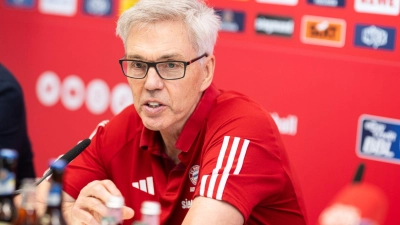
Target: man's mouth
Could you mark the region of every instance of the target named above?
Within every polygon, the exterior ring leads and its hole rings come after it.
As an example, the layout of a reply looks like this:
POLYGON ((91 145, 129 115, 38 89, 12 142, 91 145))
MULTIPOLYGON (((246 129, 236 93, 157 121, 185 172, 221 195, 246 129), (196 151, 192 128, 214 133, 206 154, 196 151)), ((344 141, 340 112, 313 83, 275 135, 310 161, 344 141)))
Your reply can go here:
POLYGON ((157 108, 157 107, 161 106, 161 104, 156 102, 148 102, 146 105, 152 108, 157 108))

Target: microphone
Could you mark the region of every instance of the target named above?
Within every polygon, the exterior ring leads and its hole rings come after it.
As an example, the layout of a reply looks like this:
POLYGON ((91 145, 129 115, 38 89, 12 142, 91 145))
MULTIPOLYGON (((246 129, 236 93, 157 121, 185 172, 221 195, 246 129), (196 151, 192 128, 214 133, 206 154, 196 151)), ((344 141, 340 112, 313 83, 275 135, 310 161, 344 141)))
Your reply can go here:
POLYGON ((385 222, 388 206, 388 201, 387 196, 382 189, 375 185, 368 183, 362 181, 365 166, 362 162, 358 168, 352 181, 352 183, 343 188, 334 198, 330 205, 321 212, 317 225, 381 225, 385 222))
MULTIPOLYGON (((68 164, 89 146, 91 142, 91 139, 87 138, 88 139, 85 139, 80 142, 74 147, 61 157, 52 163, 52 164, 60 160, 63 160, 68 164)), ((38 185, 45 179, 53 173, 53 171, 50 165, 50 168, 46 170, 45 174, 42 177, 42 178, 35 182, 36 187, 38 185)), ((19 189, 14 191, 14 194, 19 194, 23 190, 19 189)))

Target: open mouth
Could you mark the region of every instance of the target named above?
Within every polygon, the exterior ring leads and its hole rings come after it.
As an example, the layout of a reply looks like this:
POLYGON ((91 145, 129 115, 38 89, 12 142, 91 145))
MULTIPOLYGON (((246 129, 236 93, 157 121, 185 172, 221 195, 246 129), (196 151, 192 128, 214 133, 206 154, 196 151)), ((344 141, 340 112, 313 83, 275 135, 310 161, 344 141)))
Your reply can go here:
POLYGON ((146 104, 148 107, 155 108, 162 106, 160 103, 154 102, 149 102, 146 104))

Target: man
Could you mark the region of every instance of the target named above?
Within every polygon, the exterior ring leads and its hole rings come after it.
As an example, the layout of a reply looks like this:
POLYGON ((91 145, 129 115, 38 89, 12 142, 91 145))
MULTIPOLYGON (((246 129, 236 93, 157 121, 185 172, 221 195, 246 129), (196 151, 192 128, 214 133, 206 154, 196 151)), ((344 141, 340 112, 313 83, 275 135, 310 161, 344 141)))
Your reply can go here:
POLYGON ((16 172, 16 188, 19 188, 21 181, 25 178, 36 178, 33 162, 33 155, 29 138, 27 132, 25 109, 23 94, 22 90, 18 82, 10 71, 0 63, 0 148, 8 148, 16 150, 19 156, 16 172))
POLYGON ((140 220, 140 204, 146 200, 160 201, 162 207, 161 224, 240 224, 301 225, 306 224, 302 199, 289 166, 285 150, 277 128, 269 114, 249 98, 238 93, 218 90, 212 83, 215 65, 214 47, 219 27, 219 19, 211 8, 195 0, 142 0, 122 15, 118 21, 117 33, 124 42, 125 54, 120 63, 133 93, 134 105, 127 108, 103 127, 99 127, 89 147, 69 165, 66 172, 64 204, 65 216, 70 224, 97 224, 106 212, 105 202, 111 195, 122 195, 125 199, 124 224, 131 224, 133 220, 140 220), (133 209, 136 214, 133 219, 133 209))

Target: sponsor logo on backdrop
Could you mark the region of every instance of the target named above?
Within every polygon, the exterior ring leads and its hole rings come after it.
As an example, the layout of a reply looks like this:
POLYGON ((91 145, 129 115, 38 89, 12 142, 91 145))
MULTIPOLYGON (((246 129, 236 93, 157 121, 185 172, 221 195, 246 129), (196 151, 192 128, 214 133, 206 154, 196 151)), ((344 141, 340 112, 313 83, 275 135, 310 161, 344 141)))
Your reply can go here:
POLYGON ((81 108, 84 103, 89 112, 96 115, 103 114, 110 107, 111 112, 115 115, 117 114, 127 106, 133 103, 133 99, 131 89, 127 83, 122 83, 118 84, 110 91, 109 85, 105 81, 98 79, 91 80, 86 87, 82 79, 76 75, 68 75, 62 82, 57 74, 51 71, 46 71, 41 74, 38 79, 36 85, 36 94, 38 99, 41 104, 47 107, 51 107, 55 105, 60 101, 67 110, 75 111, 81 108))
POLYGON ((110 91, 109 87, 106 82, 100 79, 94 79, 88 83, 86 90, 86 99, 85 103, 87 108, 91 113, 96 115, 104 113, 107 109, 109 105, 110 99, 110 91))
POLYGON ((303 16, 302 20, 301 35, 301 42, 308 44, 321 45, 335 47, 343 47, 345 42, 345 38, 346 24, 345 20, 341 19, 333 18, 322 17, 310 16, 303 16))
POLYGON ((119 3, 120 3, 119 6, 119 15, 121 15, 124 11, 128 9, 137 3, 140 0, 120 0, 119 3))
POLYGON ((356 154, 361 158, 365 158, 378 161, 389 162, 393 163, 400 164, 400 143, 399 139, 400 133, 400 120, 369 115, 362 115, 359 120, 356 150, 356 154))
POLYGON ((345 0, 307 0, 308 3, 311 4, 323 6, 336 7, 344 7, 345 5, 345 0))
POLYGON ((394 50, 395 46, 395 35, 396 31, 394 28, 384 27, 372 25, 365 25, 357 24, 355 28, 355 38, 354 42, 355 46, 359 46, 362 47, 375 49, 394 50))
POLYGON ((297 132, 298 118, 297 116, 293 115, 289 115, 286 117, 280 117, 278 113, 274 112, 270 114, 271 115, 275 122, 281 134, 295 136, 297 132))
POLYGON ((263 3, 273 4, 286 5, 290 5, 292 6, 297 5, 298 1, 299 0, 256 0, 256 2, 263 3))
POLYGON ((292 36, 294 29, 294 22, 292 18, 286 17, 275 16, 267 15, 257 15, 257 16, 255 20, 255 27, 256 33, 263 34, 279 36, 290 37, 292 36))
POLYGON ((45 106, 50 107, 56 104, 59 100, 60 93, 61 87, 60 89, 61 84, 60 77, 59 79, 58 75, 51 71, 45 71, 47 72, 43 72, 37 81, 36 86, 36 94, 38 98, 39 101, 45 106))
POLYGON ((381 14, 386 15, 390 15, 395 16, 399 15, 400 7, 400 0, 355 0, 354 4, 355 10, 355 11, 363 13, 381 14))
POLYGON ((11 6, 21 8, 33 8, 34 6, 34 0, 6 0, 6 4, 9 6, 11 6))
POLYGON ((39 0, 39 10, 41 13, 65 16, 73 16, 76 14, 77 8, 77 0, 39 0))
POLYGON ((66 108, 71 111, 74 111, 80 108, 84 102, 85 96, 85 85, 81 78, 78 76, 74 75, 70 75, 63 80, 61 88, 61 101, 66 108))
POLYGON ((90 15, 99 16, 107 16, 111 15, 112 9, 112 1, 110 0, 84 0, 84 12, 90 15))
POLYGON ((221 24, 220 28, 222 31, 233 32, 242 32, 244 29, 244 24, 245 14, 244 12, 234 11, 226 9, 216 9, 216 13, 221 17, 221 24))

